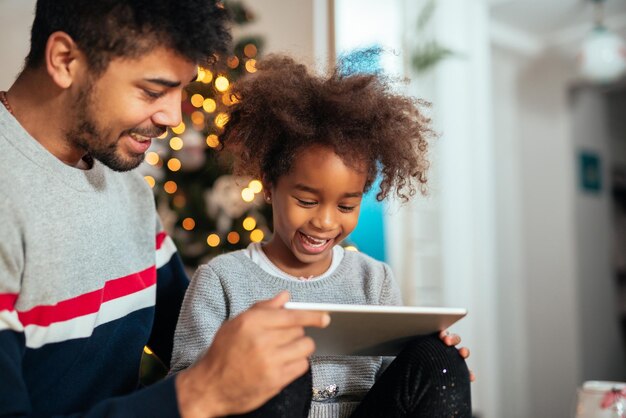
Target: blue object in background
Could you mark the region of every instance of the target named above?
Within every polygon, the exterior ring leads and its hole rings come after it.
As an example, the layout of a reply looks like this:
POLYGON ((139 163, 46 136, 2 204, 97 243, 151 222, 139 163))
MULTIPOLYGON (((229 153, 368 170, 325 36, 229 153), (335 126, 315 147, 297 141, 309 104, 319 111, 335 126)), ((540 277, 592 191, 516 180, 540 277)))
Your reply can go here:
POLYGON ((580 186, 582 190, 586 192, 599 193, 602 189, 602 176, 600 156, 594 152, 584 150, 579 152, 579 168, 580 186))
POLYGON ((359 223, 353 232, 348 236, 347 240, 352 243, 362 252, 380 261, 386 261, 384 232, 383 203, 377 201, 376 196, 379 186, 380 181, 376 181, 370 190, 364 196, 361 205, 359 223))
MULTIPOLYGON (((358 250, 380 261, 386 261, 384 230, 383 203, 377 201, 376 197, 381 179, 378 179, 364 196, 361 204, 359 224, 346 240, 356 246, 358 250)), ((340 56, 338 63, 341 73, 345 75, 358 73, 379 74, 382 70, 380 59, 382 48, 377 46, 355 50, 340 56)))

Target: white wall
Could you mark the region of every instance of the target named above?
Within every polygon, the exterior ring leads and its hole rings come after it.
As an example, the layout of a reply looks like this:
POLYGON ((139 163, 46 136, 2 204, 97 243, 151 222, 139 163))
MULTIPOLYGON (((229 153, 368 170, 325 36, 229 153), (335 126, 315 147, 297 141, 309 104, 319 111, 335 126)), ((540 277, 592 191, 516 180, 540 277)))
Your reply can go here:
POLYGON ((280 0, 248 0, 245 4, 255 17, 255 21, 232 31, 235 38, 241 34, 260 35, 266 44, 263 53, 287 53, 312 66, 315 60, 314 18, 314 3, 321 0, 292 0, 288 1, 280 0))
POLYGON ((458 331, 473 351, 468 363, 477 372, 478 380, 472 386, 475 411, 482 417, 496 417, 507 416, 507 412, 500 409, 502 383, 498 374, 500 354, 504 348, 498 329, 496 258, 494 144, 496 137, 492 135, 491 72, 488 27, 488 6, 483 0, 438 0, 435 18, 437 39, 459 55, 441 63, 436 69, 435 76, 434 119, 442 135, 439 146, 442 246, 444 305, 466 306, 470 314, 459 324, 458 331))
MULTIPOLYGON (((618 312, 617 306, 615 269, 612 249, 615 226, 612 219, 611 167, 615 150, 608 122, 609 116, 608 101, 601 89, 579 88, 572 95, 571 105, 572 115, 572 139, 576 155, 583 150, 597 154, 601 161, 602 188, 598 193, 582 191, 579 186, 576 195, 576 215, 578 279, 579 292, 578 296, 581 337, 580 342, 582 354, 581 373, 583 380, 623 380, 626 375, 624 352, 620 327, 616 319, 618 312)), ((618 157, 624 159, 624 155, 618 157)))
POLYGON ((3 60, 0 64, 0 90, 7 90, 17 76, 23 65, 24 59, 29 51, 30 29, 34 14, 34 10, 35 0, 0 0, 0 28, 2 28, 2 35, 0 38, 0 56, 3 60))
POLYGON ((506 417, 521 418, 530 417, 529 385, 528 328, 527 308, 530 304, 526 294, 526 266, 524 262, 522 217, 523 213, 522 206, 523 198, 521 194, 523 175, 521 168, 523 162, 517 157, 521 154, 522 145, 519 140, 518 95, 518 86, 517 82, 519 62, 519 58, 502 50, 494 49, 492 55, 493 128, 495 161, 497 205, 496 220, 496 240, 498 244, 497 270, 498 318, 498 329, 502 344, 499 347, 499 377, 502 387, 499 402, 502 410, 507 411, 506 417))
POLYGON ((573 77, 571 64, 553 53, 548 53, 523 62, 518 73, 518 139, 521 152, 516 157, 520 166, 521 183, 523 256, 522 261, 525 268, 523 279, 526 324, 529 401, 529 416, 571 417, 576 388, 580 382, 580 357, 575 252, 574 213, 574 192, 575 182, 567 100, 568 81, 573 77))

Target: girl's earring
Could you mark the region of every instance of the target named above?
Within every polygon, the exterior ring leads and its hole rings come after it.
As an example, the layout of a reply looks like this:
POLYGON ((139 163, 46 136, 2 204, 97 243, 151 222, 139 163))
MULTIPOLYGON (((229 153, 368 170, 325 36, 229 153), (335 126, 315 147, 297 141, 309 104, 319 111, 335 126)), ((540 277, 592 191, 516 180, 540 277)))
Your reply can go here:
POLYGON ((269 196, 265 196, 265 200, 269 205, 271 202, 271 196, 267 195, 269 196))

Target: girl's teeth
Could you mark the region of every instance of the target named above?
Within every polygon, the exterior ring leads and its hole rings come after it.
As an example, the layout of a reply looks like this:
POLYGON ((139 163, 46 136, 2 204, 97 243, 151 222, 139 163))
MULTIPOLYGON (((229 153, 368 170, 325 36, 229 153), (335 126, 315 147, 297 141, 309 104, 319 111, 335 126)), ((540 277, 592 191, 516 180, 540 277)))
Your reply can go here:
POLYGON ((322 246, 327 243, 328 240, 323 240, 317 239, 307 235, 303 234, 303 235, 308 242, 313 246, 317 246, 318 247, 322 246))

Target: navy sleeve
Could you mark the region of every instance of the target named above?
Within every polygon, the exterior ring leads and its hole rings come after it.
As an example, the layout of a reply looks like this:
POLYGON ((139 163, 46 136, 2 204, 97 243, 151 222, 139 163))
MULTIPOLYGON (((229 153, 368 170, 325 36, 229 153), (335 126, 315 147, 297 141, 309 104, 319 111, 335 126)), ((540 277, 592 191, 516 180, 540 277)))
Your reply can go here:
MULTIPOLYGON (((25 349, 25 341, 23 333, 5 329, 0 334, 0 416, 25 416, 31 413, 30 403, 26 386, 21 372, 22 366, 22 360, 25 349)), ((2 308, 0 305, 0 315, 8 312, 6 311, 2 312, 2 308)))
MULTIPOLYGON (((173 376, 126 396, 111 398, 98 403, 88 410, 77 413, 69 413, 63 417, 102 418, 106 417, 110 418, 134 416, 138 417, 142 416, 158 418, 180 417, 177 402, 173 376)), ((32 417, 32 408, 27 388, 22 376, 22 360, 25 349, 24 333, 4 329, 0 334, 0 417, 32 417)))

